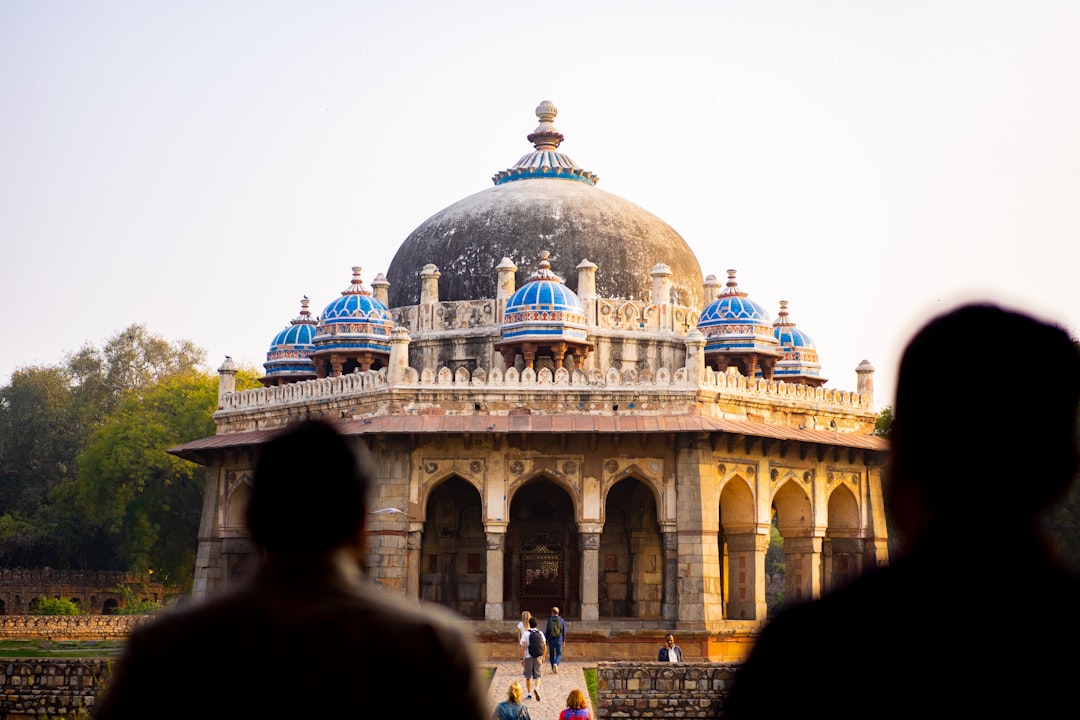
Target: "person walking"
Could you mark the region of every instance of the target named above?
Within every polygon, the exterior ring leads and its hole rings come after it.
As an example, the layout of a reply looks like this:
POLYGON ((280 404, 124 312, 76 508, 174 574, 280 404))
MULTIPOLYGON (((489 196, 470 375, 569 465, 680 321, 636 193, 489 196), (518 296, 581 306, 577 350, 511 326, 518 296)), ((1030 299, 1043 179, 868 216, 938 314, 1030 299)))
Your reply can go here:
POLYGON ((658 653, 658 661, 663 662, 669 662, 674 663, 683 661, 681 648, 675 644, 675 640, 673 634, 669 632, 665 636, 665 644, 660 649, 658 653))
POLYGON ((566 708, 560 712, 558 720, 592 720, 591 714, 587 708, 587 704, 585 696, 582 690, 575 688, 569 692, 566 701, 566 708))
POLYGON ((536 617, 529 617, 529 628, 525 641, 526 650, 523 662, 523 674, 526 681, 527 700, 535 696, 537 701, 541 700, 540 685, 542 675, 541 671, 546 649, 546 640, 542 631, 538 630, 536 617))
POLYGON ((558 666, 560 662, 565 641, 566 624, 564 618, 561 617, 559 607, 551 607, 551 614, 548 619, 545 630, 546 639, 548 644, 549 658, 551 669, 554 674, 558 674, 558 666))
POLYGON ((506 700, 502 701, 497 704, 491 717, 491 720, 531 720, 528 708, 522 701, 521 697, 522 689, 520 683, 514 681, 509 685, 506 700))
POLYGON ((527 610, 521 612, 520 620, 516 626, 518 644, 523 644, 525 636, 529 627, 529 620, 531 617, 531 613, 527 610))
POLYGON ((344 707, 366 717, 421 717, 430 715, 486 720, 489 713, 471 637, 458 615, 433 604, 421 604, 388 592, 362 575, 367 495, 377 476, 361 445, 340 435, 331 424, 316 419, 288 425, 262 446, 255 461, 245 519, 252 540, 262 553, 260 564, 248 582, 228 594, 164 614, 132 631, 104 694, 92 707, 94 720, 235 720, 239 718, 339 717, 344 707), (403 670, 424 679, 425 693, 404 694, 386 691, 401 684, 403 670), (282 671, 298 667, 319 683, 282 682, 282 671))
POLYGON ((895 559, 816 599, 789 607, 767 622, 736 675, 722 711, 726 719, 819 715, 839 720, 885 714, 889 717, 1054 717, 1075 704, 1076 664, 1063 658, 1064 649, 1080 647, 1080 575, 1063 563, 1046 539, 1043 520, 1075 483, 1080 462, 1078 419, 1080 400, 1080 349, 1064 328, 991 303, 965 304, 929 320, 909 341, 900 358, 885 472, 885 507, 900 544, 895 559), (1022 630, 1006 626, 1005 617, 1024 618, 1022 630), (842 678, 843 691, 825 693, 842 678))

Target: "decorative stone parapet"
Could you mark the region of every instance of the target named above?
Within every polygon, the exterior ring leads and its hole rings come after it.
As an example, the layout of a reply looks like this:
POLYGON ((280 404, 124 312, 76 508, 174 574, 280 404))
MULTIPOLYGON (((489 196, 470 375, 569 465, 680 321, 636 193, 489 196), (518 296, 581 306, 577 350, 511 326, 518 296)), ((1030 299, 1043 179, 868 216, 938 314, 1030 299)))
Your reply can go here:
POLYGON ((738 663, 708 663, 690 662, 680 663, 600 662, 597 666, 598 703, 595 712, 597 720, 608 718, 665 718, 669 717, 710 719, 721 718, 724 702, 729 693, 738 663))

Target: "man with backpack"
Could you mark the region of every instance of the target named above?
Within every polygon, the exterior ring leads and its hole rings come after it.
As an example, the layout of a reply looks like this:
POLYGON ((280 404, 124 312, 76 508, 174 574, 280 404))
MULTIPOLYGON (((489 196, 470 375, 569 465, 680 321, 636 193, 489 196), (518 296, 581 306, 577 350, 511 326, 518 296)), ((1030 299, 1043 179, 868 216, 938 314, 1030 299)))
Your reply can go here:
POLYGON ((549 659, 553 673, 557 674, 563 647, 565 640, 565 621, 560 615, 560 611, 558 607, 552 607, 550 616, 547 621, 545 634, 547 639, 549 651, 549 659))
POLYGON ((527 700, 535 696, 536 700, 540 701, 540 685, 542 664, 547 650, 547 642, 544 633, 538 629, 536 617, 530 617, 527 630, 521 641, 526 647, 525 656, 523 660, 523 674, 526 682, 527 700))

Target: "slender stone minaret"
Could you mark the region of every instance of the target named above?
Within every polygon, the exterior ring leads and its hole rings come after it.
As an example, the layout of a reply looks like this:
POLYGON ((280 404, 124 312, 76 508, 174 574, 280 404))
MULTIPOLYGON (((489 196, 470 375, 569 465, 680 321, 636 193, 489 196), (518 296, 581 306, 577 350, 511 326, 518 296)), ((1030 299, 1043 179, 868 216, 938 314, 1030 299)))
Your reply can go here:
POLYGON ((390 284, 384 273, 378 273, 372 282, 372 289, 373 297, 385 306, 389 308, 389 297, 388 295, 390 284))
POLYGON ((434 264, 429 263, 422 268, 420 274, 421 279, 420 306, 418 310, 418 321, 419 329, 441 329, 436 326, 438 322, 436 314, 436 308, 439 302, 439 290, 438 281, 442 274, 434 264))
POLYGON ((872 407, 874 398, 874 388, 873 377, 875 370, 873 365, 865 359, 856 367, 857 379, 857 391, 860 395, 864 395, 868 407, 872 407))
POLYGON ((669 266, 663 263, 657 263, 651 270, 650 274, 653 280, 652 285, 651 302, 660 305, 666 305, 671 303, 672 278, 673 274, 669 266))
POLYGON ((393 387, 402 384, 405 380, 409 357, 408 352, 411 339, 407 328, 399 325, 392 328, 390 341, 391 347, 387 370, 387 387, 393 387))
POLYGON ((219 377, 219 386, 218 401, 220 407, 224 396, 235 392, 238 367, 230 356, 226 356, 222 364, 217 370, 219 377))
POLYGON ((499 264, 496 268, 497 272, 496 312, 497 322, 501 323, 505 309, 506 303, 516 290, 515 274, 518 268, 509 257, 504 256, 499 264))
POLYGON ((593 326, 597 325, 596 303, 597 299, 596 282, 596 274, 598 266, 587 259, 583 259, 576 267, 578 274, 577 295, 583 306, 585 312, 587 324, 593 326))

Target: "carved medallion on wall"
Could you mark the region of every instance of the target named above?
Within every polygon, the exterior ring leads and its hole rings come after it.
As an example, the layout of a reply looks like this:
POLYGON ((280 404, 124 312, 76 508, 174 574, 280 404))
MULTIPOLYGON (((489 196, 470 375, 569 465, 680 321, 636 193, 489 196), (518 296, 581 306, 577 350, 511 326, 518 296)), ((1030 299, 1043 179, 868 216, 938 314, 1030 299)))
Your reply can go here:
POLYGON ((424 468, 427 473, 432 474, 438 470, 438 464, 434 462, 427 462, 424 464, 424 468))
POLYGON ((613 459, 608 459, 604 465, 605 471, 611 474, 615 473, 618 469, 618 463, 613 459))
POLYGON ((577 472, 577 463, 573 461, 567 461, 563 463, 562 470, 563 474, 569 476, 574 476, 577 472))
POLYGON ((477 474, 483 471, 483 463, 478 460, 472 460, 469 466, 472 473, 477 474))
POLYGON ((511 473, 515 475, 519 475, 523 473, 525 468, 523 462, 519 460, 515 460, 510 463, 509 469, 511 473))

